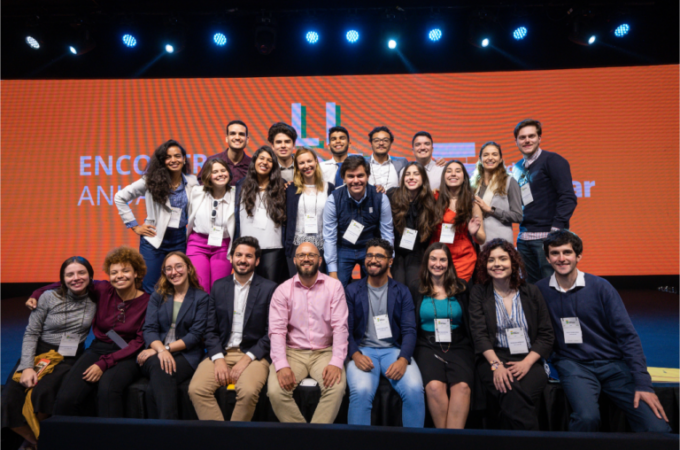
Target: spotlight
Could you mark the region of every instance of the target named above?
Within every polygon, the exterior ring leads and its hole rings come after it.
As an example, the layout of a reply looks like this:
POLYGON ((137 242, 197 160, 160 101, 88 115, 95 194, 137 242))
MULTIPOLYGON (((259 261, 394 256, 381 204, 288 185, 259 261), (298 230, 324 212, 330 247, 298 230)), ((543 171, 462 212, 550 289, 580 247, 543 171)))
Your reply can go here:
POLYGON ((472 45, 478 48, 484 48, 489 46, 492 40, 496 37, 494 32, 499 26, 494 19, 489 17, 486 12, 482 10, 482 11, 474 11, 468 20, 468 42, 472 45))
POLYGON ((90 51, 96 47, 96 42, 89 36, 89 32, 86 31, 81 39, 76 39, 76 42, 69 46, 69 50, 72 54, 80 56, 90 51))
POLYGON ((351 30, 346 33, 346 38, 349 43, 355 43, 357 42, 359 38, 359 34, 358 31, 354 30, 351 30))
POLYGON ((630 30, 630 26, 626 23, 619 25, 614 31, 614 35, 619 38, 626 36, 629 32, 630 30))
POLYGON ((487 47, 488 46, 490 42, 488 38, 484 38, 481 42, 481 46, 483 47, 487 47))
POLYGON ((168 43, 165 47, 165 51, 168 53, 172 53, 174 52, 174 48, 173 45, 169 44, 168 43))
POLYGON ((513 31, 513 38, 516 40, 521 40, 525 38, 528 32, 527 28, 523 26, 520 26, 513 31))
POLYGON ((28 45, 33 49, 37 50, 41 48, 41 45, 39 41, 34 37, 29 35, 28 37, 27 35, 25 40, 28 45))
POLYGON ((137 45, 137 41, 135 37, 131 34, 127 34, 123 35, 122 40, 125 46, 129 48, 133 48, 137 45))
POLYGON ((442 33, 441 29, 437 28, 433 28, 435 29, 430 30, 428 34, 429 39, 434 42, 439 41, 442 37, 442 33))
POLYGON ((227 40, 226 36, 222 33, 218 32, 214 34, 213 39, 214 43, 218 46, 222 47, 226 45, 227 41, 227 40))
POLYGON ((395 49, 397 46, 397 42, 395 40, 391 39, 388 42, 388 48, 391 49, 395 49))
POLYGON ((262 16, 256 19, 255 45, 261 55, 268 55, 276 48, 276 36, 277 38, 276 24, 275 20, 270 16, 262 16))
POLYGON ((593 23, 594 16, 589 12, 588 12, 576 17, 575 17, 572 23, 570 33, 568 37, 571 41, 579 45, 586 46, 594 44, 596 40, 596 33, 597 29, 593 23))
POLYGON ((590 36, 588 40, 588 44, 591 45, 596 41, 596 36, 592 35, 593 36, 590 36))
POLYGON ((71 53, 75 55, 76 53, 77 55, 77 49, 72 46, 70 46, 69 49, 71 53))
POLYGON ((313 31, 310 31, 306 33, 306 39, 309 44, 315 44, 317 43, 319 39, 319 35, 317 32, 313 31))
POLYGON ((178 16, 170 16, 165 19, 165 27, 163 40, 161 41, 166 53, 179 54, 186 46, 186 27, 184 19, 178 16))

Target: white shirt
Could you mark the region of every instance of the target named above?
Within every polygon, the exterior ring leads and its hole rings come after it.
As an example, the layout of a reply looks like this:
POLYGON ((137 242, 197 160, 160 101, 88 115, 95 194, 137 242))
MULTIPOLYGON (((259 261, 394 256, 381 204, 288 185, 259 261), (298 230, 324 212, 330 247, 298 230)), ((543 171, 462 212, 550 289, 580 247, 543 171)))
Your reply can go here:
MULTIPOLYGON (((238 349, 242 341, 243 324, 247 300, 250 288, 254 276, 254 272, 248 281, 242 285, 238 281, 234 276, 234 318, 238 313, 242 317, 241 321, 232 320, 232 330, 225 350, 232 348, 238 349)), ((224 358, 224 354, 218 353, 211 358, 213 362, 217 359, 224 358)), ((253 360, 257 358, 250 352, 245 353, 253 360)))
POLYGON ((248 216, 243 201, 240 206, 240 224, 241 236, 251 236, 257 238, 260 245, 261 249, 273 249, 282 248, 282 227, 275 224, 266 212, 266 222, 264 224, 256 224, 257 210, 261 208, 266 208, 262 200, 264 195, 264 191, 259 191, 257 195, 253 212, 253 216, 248 216))
MULTIPOLYGON (((428 176, 430 187, 433 191, 440 188, 441 177, 443 172, 444 166, 438 166, 435 161, 431 158, 429 163, 424 167, 428 176)), ((405 169, 400 170, 399 177, 400 181, 403 176, 405 169)))
POLYGON ((316 215, 317 223, 317 232, 316 236, 321 239, 321 244, 322 246, 323 226, 323 213, 325 204, 327 200, 327 195, 326 191, 317 192, 316 186, 312 185, 313 186, 305 186, 312 191, 308 194, 303 192, 300 196, 297 214, 295 236, 303 236, 308 233, 305 233, 304 220, 305 211, 308 213, 313 213, 316 215))
POLYGON ((389 158, 382 164, 377 162, 372 155, 369 161, 371 172, 369 179, 369 184, 376 186, 383 186, 387 192, 390 188, 399 187, 399 177, 394 166, 391 159, 389 158))
POLYGON ((555 289, 559 292, 565 293, 577 287, 585 287, 585 280, 584 273, 577 270, 577 277, 575 283, 569 289, 565 290, 561 287, 557 281, 554 272, 552 275, 549 282, 549 286, 555 289))
POLYGON ((323 176, 325 183, 330 183, 335 185, 335 178, 337 174, 338 167, 341 163, 337 162, 332 158, 330 159, 319 163, 323 176))
POLYGON ((193 231, 200 234, 209 235, 212 230, 213 224, 223 227, 224 233, 223 237, 228 239, 229 235, 228 227, 226 225, 226 219, 230 205, 228 195, 225 194, 223 198, 218 200, 217 213, 217 218, 213 221, 211 217, 214 199, 210 193, 206 194, 208 202, 203 202, 200 209, 197 211, 195 219, 193 231))

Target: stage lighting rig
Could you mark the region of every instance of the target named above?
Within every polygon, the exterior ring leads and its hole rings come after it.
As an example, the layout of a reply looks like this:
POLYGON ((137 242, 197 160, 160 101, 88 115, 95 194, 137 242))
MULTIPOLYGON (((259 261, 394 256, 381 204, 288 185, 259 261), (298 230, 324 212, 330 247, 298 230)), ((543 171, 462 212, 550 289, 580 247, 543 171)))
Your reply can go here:
POLYGON ((71 38, 68 47, 69 52, 74 55, 79 56, 84 54, 92 50, 96 47, 96 43, 91 34, 89 29, 85 28, 85 26, 81 21, 70 25, 75 29, 75 36, 71 38))
POLYGON ((255 46, 260 54, 264 55, 268 55, 276 48, 277 32, 275 19, 270 15, 262 15, 256 19, 255 40, 255 46))
POLYGON ((26 28, 24 36, 24 41, 31 49, 36 50, 43 48, 44 44, 43 40, 44 36, 39 22, 41 20, 37 16, 28 20, 26 24, 26 28))
POLYGON ((314 31, 308 31, 305 36, 306 40, 309 44, 316 44, 319 40, 319 36, 318 32, 314 31))
POLYGON ((583 46, 589 46, 594 44, 597 39, 597 29, 594 24, 594 16, 589 10, 584 12, 580 13, 573 18, 571 25, 570 33, 568 37, 570 41, 583 46))
POLYGON ((359 39, 360 35, 358 31, 354 29, 350 29, 352 30, 347 31, 346 36, 347 41, 352 44, 356 43, 359 39))
POLYGON ((166 25, 165 38, 163 42, 163 47, 166 52, 170 54, 175 54, 180 52, 186 47, 186 35, 184 23, 178 16, 169 16, 166 21, 166 25))
POLYGON ((468 42, 472 45, 478 48, 485 48, 492 44, 494 36, 494 31, 497 26, 494 19, 490 18, 485 11, 475 11, 468 20, 468 42))

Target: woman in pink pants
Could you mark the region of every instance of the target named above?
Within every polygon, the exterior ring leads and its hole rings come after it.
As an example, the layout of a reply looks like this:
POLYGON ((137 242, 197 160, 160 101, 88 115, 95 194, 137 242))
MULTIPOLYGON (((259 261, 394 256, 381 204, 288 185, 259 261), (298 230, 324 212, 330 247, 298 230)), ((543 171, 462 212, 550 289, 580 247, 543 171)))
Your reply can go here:
POLYGON ((201 181, 204 189, 194 189, 191 194, 187 230, 188 236, 186 253, 196 269, 201 286, 208 294, 216 280, 230 275, 232 270, 231 262, 227 259, 230 249, 235 227, 234 207, 235 203, 235 190, 229 185, 232 175, 227 163, 220 159, 213 159, 207 161, 203 167, 201 181))

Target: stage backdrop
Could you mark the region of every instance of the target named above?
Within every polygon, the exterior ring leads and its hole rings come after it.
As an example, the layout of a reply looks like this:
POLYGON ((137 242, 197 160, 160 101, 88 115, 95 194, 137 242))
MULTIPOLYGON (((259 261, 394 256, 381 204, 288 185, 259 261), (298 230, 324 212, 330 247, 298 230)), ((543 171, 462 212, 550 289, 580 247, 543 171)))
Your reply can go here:
MULTIPOLYGON (((297 144, 319 148, 320 155, 327 159, 326 129, 337 124, 349 128, 354 152, 370 153, 367 133, 373 126, 386 125, 396 134, 392 154, 412 158, 410 140, 415 131, 426 130, 433 134, 438 155, 461 159, 472 166, 481 144, 491 139, 501 143, 507 166, 521 159, 511 131, 517 122, 529 117, 541 120, 544 127, 542 148, 561 154, 570 162, 578 204, 570 226, 586 241, 581 269, 600 275, 678 274, 678 161, 679 155, 678 66, 666 66, 549 71, 452 74, 235 79, 2 81, 2 282, 37 282, 57 280, 60 263, 74 253, 90 259, 100 276, 104 253, 118 245, 139 246, 139 238, 123 224, 112 201, 115 191, 139 178, 153 149, 169 138, 180 141, 190 154, 194 173, 208 156, 224 149, 225 124, 234 118, 246 121, 250 131, 249 155, 266 141, 267 128, 276 121, 292 123, 301 137, 297 144)), ((139 220, 145 218, 143 200, 131 204, 139 220)))

